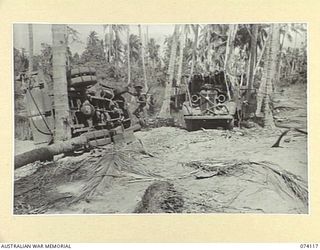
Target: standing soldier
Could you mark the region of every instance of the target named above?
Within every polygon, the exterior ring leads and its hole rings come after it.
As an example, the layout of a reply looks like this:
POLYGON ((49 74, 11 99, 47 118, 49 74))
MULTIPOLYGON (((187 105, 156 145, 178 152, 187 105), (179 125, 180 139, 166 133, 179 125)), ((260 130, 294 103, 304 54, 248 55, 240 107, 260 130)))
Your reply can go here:
POLYGON ((147 100, 146 99, 146 94, 145 94, 142 92, 143 86, 139 83, 134 86, 135 90, 135 93, 133 95, 137 97, 137 100, 138 106, 133 113, 138 119, 141 117, 141 113, 144 113, 144 109, 146 105, 147 100))

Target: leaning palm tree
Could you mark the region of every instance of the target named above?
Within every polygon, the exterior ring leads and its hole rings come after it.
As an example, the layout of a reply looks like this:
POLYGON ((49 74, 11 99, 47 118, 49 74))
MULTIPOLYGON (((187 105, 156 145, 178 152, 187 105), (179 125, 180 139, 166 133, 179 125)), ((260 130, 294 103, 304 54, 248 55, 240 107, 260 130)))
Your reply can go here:
POLYGON ((263 77, 259 89, 257 99, 257 105, 256 116, 261 116, 261 108, 264 103, 264 110, 263 108, 264 118, 264 126, 272 128, 275 126, 273 117, 272 112, 270 107, 271 97, 273 91, 277 73, 277 59, 279 50, 280 40, 280 31, 279 24, 271 24, 271 38, 268 42, 268 46, 267 50, 265 63, 263 77))
POLYGON ((179 25, 175 25, 172 41, 171 49, 170 58, 168 69, 168 74, 169 76, 168 81, 165 88, 164 99, 159 115, 159 119, 160 118, 166 119, 171 117, 170 110, 170 104, 172 85, 174 77, 174 72, 176 55, 178 38, 179 25))

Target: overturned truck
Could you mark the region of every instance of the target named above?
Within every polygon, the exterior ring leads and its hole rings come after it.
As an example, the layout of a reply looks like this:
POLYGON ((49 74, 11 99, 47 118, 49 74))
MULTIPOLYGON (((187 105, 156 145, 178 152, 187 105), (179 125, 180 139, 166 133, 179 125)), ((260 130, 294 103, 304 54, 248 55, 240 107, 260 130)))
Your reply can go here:
POLYGON ((70 134, 65 137, 70 139, 63 142, 57 142, 55 138, 56 110, 60 103, 54 103, 54 93, 53 88, 40 72, 34 72, 20 75, 20 79, 25 87, 27 112, 29 119, 34 142, 37 148, 32 153, 30 151, 15 157, 15 168, 17 168, 37 160, 48 160, 54 155, 74 150, 88 146, 92 147, 104 145, 119 140, 124 137, 125 132, 130 131, 139 130, 140 126, 131 126, 131 117, 125 99, 122 94, 126 92, 126 88, 114 88, 104 85, 98 84, 95 69, 91 67, 78 67, 70 70, 66 72, 67 80, 67 93, 61 93, 68 96, 68 117, 65 123, 70 134))
MULTIPOLYGON (((105 85, 98 89, 93 87, 97 82, 96 72, 94 68, 90 67, 80 67, 72 69, 67 72, 68 85, 67 89, 67 93, 69 105, 69 118, 67 122, 70 127, 70 135, 67 137, 76 137, 86 132, 103 129, 111 129, 120 126, 127 128, 131 126, 131 121, 125 100, 122 96, 123 92, 119 89, 114 89, 105 85)), ((45 144, 50 142, 53 138, 55 114, 55 109, 59 104, 53 104, 53 91, 50 87, 36 71, 29 79, 25 79, 26 83, 26 100, 28 115, 31 125, 35 144, 45 144)))
POLYGON ((226 129, 232 129, 237 118, 237 114, 241 111, 241 104, 239 101, 238 96, 232 88, 230 83, 222 70, 214 74, 204 75, 197 74, 192 76, 188 84, 186 91, 186 100, 183 102, 182 109, 187 130, 191 131, 200 129, 201 128, 213 128, 222 127, 226 129))

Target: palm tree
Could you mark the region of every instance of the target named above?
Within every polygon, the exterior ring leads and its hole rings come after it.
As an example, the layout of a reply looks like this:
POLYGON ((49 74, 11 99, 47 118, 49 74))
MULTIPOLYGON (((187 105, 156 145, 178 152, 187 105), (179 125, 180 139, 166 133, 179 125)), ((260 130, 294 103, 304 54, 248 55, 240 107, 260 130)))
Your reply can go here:
POLYGON ((122 52, 122 47, 123 45, 121 40, 120 35, 126 28, 126 26, 124 25, 109 24, 107 25, 103 25, 104 31, 104 49, 106 58, 106 62, 113 63, 116 68, 118 68, 120 63, 122 62, 121 54, 123 51, 122 52), (108 33, 106 32, 108 29, 108 33))
POLYGON ((257 50, 258 29, 258 25, 256 24, 251 24, 251 33, 250 52, 250 57, 249 70, 249 74, 247 78, 248 80, 247 100, 249 102, 250 102, 251 96, 252 90, 253 92, 254 74, 254 69, 256 64, 257 50))
MULTIPOLYGON (((257 97, 257 104, 256 111, 255 113, 256 117, 263 117, 261 112, 262 110, 262 106, 266 93, 266 83, 268 78, 269 70, 269 66, 270 68, 269 62, 271 47, 271 38, 269 38, 265 46, 265 57, 263 71, 261 82, 258 90, 257 97)), ((272 35, 272 29, 269 36, 271 37, 272 35)))
POLYGON ((227 82, 227 75, 230 71, 230 67, 228 67, 228 63, 229 59, 233 53, 234 49, 234 45, 235 37, 237 32, 238 26, 237 24, 230 24, 229 26, 228 37, 226 47, 225 57, 224 64, 224 69, 225 75, 224 73, 225 81, 225 82, 227 89, 228 98, 231 99, 230 91, 229 86, 227 82))
POLYGON ((234 48, 234 42, 238 27, 238 25, 236 24, 230 24, 229 26, 228 37, 226 47, 224 62, 224 70, 226 71, 229 69, 227 68, 229 59, 233 52, 234 48))
POLYGON ((68 92, 67 87, 66 64, 66 56, 67 50, 66 41, 66 37, 67 32, 66 25, 60 24, 52 25, 52 36, 53 40, 52 53, 53 79, 54 87, 54 95, 55 117, 55 140, 58 141, 69 139, 71 135, 71 132, 69 124, 69 113, 68 92))
POLYGON ((287 40, 290 42, 294 41, 290 31, 291 29, 289 28, 293 27, 293 24, 289 25, 290 24, 284 24, 280 26, 280 35, 281 39, 279 51, 279 55, 277 67, 277 83, 281 82, 280 81, 282 62, 284 59, 285 52, 283 49, 285 40, 287 40))
POLYGON ((34 48, 33 43, 33 26, 32 24, 28 24, 29 43, 29 73, 31 77, 31 73, 33 70, 33 46, 34 48))
POLYGON ((216 69, 220 69, 224 67, 225 58, 226 54, 226 45, 228 36, 227 31, 228 33, 228 25, 222 24, 212 24, 203 26, 201 26, 201 30, 199 38, 198 61, 197 65, 199 70, 203 72, 211 72, 216 69))
POLYGON ((111 63, 112 59, 113 51, 113 33, 114 35, 113 29, 114 25, 109 24, 107 25, 103 25, 104 37, 104 49, 106 60, 107 62, 111 63), (108 29, 108 33, 107 31, 108 29))
POLYGON ((147 93, 148 89, 147 78, 146 74, 145 59, 145 50, 143 41, 144 41, 142 34, 141 26, 140 24, 138 25, 139 31, 140 43, 140 47, 142 63, 143 74, 144 82, 144 89, 147 93))
POLYGON ((128 67, 127 72, 128 76, 127 83, 129 87, 131 84, 131 73, 130 56, 130 27, 131 26, 127 25, 127 69, 128 67))
POLYGON ((198 44, 199 29, 199 25, 198 24, 194 24, 196 25, 191 26, 193 30, 194 34, 194 39, 192 53, 192 57, 190 73, 189 80, 190 80, 193 74, 196 61, 196 59, 197 53, 196 55, 198 44))
POLYGON ((87 41, 86 47, 84 52, 83 52, 81 56, 81 60, 84 62, 90 62, 103 63, 105 60, 105 58, 103 54, 103 44, 101 44, 102 41, 98 38, 98 34, 94 31, 91 31, 89 35, 87 41))
POLYGON ((279 24, 273 24, 272 27, 272 35, 270 52, 268 60, 269 68, 269 76, 266 83, 266 91, 264 111, 265 117, 264 123, 265 127, 271 127, 271 128, 275 126, 273 117, 270 106, 270 98, 273 92, 277 71, 277 59, 279 50, 279 46, 280 34, 279 24))
POLYGON ((184 51, 186 36, 185 32, 186 30, 186 25, 181 25, 181 30, 179 38, 180 38, 179 45, 179 55, 178 70, 177 77, 176 86, 174 90, 175 98, 175 107, 179 106, 178 105, 178 90, 181 84, 182 72, 183 63, 184 51))
POLYGON ((152 80, 153 79, 155 79, 156 72, 157 70, 157 66, 159 65, 160 61, 159 50, 160 52, 160 45, 156 43, 155 39, 153 38, 151 38, 148 43, 147 45, 148 57, 146 58, 149 58, 149 66, 152 80))
POLYGON ((174 75, 175 61, 176 57, 178 34, 179 29, 179 25, 175 25, 172 41, 170 58, 168 70, 168 74, 169 76, 168 81, 166 85, 165 91, 163 104, 160 111, 159 115, 159 119, 160 118, 166 119, 171 117, 170 110, 170 106, 171 92, 174 75))
POLYGON ((156 42, 154 38, 152 38, 149 40, 148 47, 148 54, 151 60, 152 69, 155 70, 157 64, 160 60, 159 56, 160 46, 159 44, 156 44, 156 42))
MULTIPOLYGON (((140 56, 140 40, 138 36, 134 34, 130 34, 130 39, 129 43, 130 49, 130 60, 133 62, 137 62, 139 60, 140 56)), ((128 49, 127 46, 126 49, 128 49)))
POLYGON ((263 76, 259 90, 257 100, 257 106, 256 115, 261 117, 261 111, 262 103, 264 103, 264 126, 267 127, 271 127, 271 128, 275 126, 270 104, 271 99, 270 98, 273 92, 275 82, 277 73, 277 60, 280 44, 280 29, 279 24, 271 24, 271 39, 268 41, 266 58, 265 63, 263 76))
MULTIPOLYGON (((183 61, 184 53, 183 53, 185 45, 185 41, 186 35, 185 36, 186 25, 181 25, 180 39, 179 44, 179 56, 178 69, 177 78, 177 82, 176 84, 178 88, 181 84, 182 71, 183 61)), ((177 94, 176 92, 175 94, 177 94)))

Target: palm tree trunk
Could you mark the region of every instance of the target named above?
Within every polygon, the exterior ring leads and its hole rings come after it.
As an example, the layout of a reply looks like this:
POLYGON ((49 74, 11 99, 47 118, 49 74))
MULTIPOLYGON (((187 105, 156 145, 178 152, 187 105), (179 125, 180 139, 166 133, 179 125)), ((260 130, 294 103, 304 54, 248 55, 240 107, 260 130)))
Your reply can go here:
POLYGON ((229 72, 228 63, 229 59, 232 54, 234 49, 234 45, 233 45, 238 26, 237 24, 230 24, 229 27, 229 32, 226 47, 225 59, 224 64, 224 71, 225 81, 227 89, 228 98, 230 101, 231 97, 229 87, 227 81, 227 73, 229 72))
POLYGON ((250 55, 249 74, 248 80, 249 80, 247 96, 247 101, 249 101, 251 94, 251 93, 253 89, 254 77, 253 72, 254 74, 254 69, 256 61, 257 47, 258 28, 258 25, 256 24, 252 24, 251 29, 252 34, 251 39, 250 55))
POLYGON ((273 68, 274 72, 272 72, 272 88, 274 92, 278 86, 277 83, 278 83, 277 78, 278 72, 278 68, 280 56, 280 24, 274 24, 273 31, 273 43, 272 47, 273 51, 273 58, 275 65, 274 63, 273 68))
MULTIPOLYGON (((106 145, 112 143, 123 143, 123 139, 117 139, 116 137, 110 138, 110 131, 105 129, 106 130, 99 130, 98 134, 94 132, 90 133, 83 134, 79 136, 66 141, 61 142, 57 142, 51 145, 42 147, 25 152, 21 154, 15 155, 14 164, 14 169, 17 169, 30 163, 37 161, 43 161, 52 160, 54 155, 59 155, 57 154, 72 152, 76 150, 84 147, 89 148, 95 148, 99 146, 106 145)), ((134 125, 129 128, 121 132, 127 135, 125 140, 129 142, 131 133, 141 130, 141 125, 134 125)))
POLYGON ((224 70, 226 71, 228 70, 227 65, 230 57, 233 51, 233 44, 236 32, 237 32, 237 25, 235 24, 230 24, 229 27, 228 37, 226 47, 225 59, 224 64, 224 70))
POLYGON ((165 118, 163 119, 169 118, 171 117, 170 110, 170 104, 171 92, 174 75, 175 61, 176 57, 177 45, 177 36, 179 28, 179 25, 175 25, 173 36, 173 39, 171 48, 170 59, 168 69, 169 78, 165 89, 164 100, 159 114, 159 118, 165 118))
POLYGON ((149 36, 148 25, 144 26, 146 27, 145 40, 145 48, 146 52, 145 54, 147 66, 150 66, 150 57, 148 51, 149 36))
MULTIPOLYGON (((116 75, 116 79, 118 79, 120 73, 118 72, 120 72, 119 67, 120 69, 119 64, 120 58, 118 44, 119 43, 115 42, 114 51, 114 64, 116 71, 115 69, 116 75)), ((117 28, 114 30, 115 36, 115 40, 119 38, 119 32, 117 28)))
POLYGON ((33 41, 33 26, 32 24, 28 24, 28 28, 29 42, 29 63, 28 68, 30 76, 31 76, 31 72, 33 71, 33 46, 34 48, 33 41))
POLYGON ((142 34, 141 25, 138 25, 139 29, 140 44, 140 48, 142 63, 143 74, 144 82, 144 91, 147 92, 148 90, 147 78, 146 74, 145 59, 145 55, 144 46, 143 39, 144 41, 142 34))
POLYGON ((192 54, 192 58, 190 74, 189 80, 191 80, 192 75, 193 75, 195 63, 196 61, 196 52, 198 44, 199 29, 199 25, 197 24, 194 26, 192 26, 194 31, 194 40, 192 54))
MULTIPOLYGON (((271 39, 268 39, 265 45, 266 51, 265 55, 263 72, 261 81, 258 92, 257 97, 256 118, 257 117, 262 117, 262 112, 261 114, 262 109, 262 105, 266 94, 266 84, 268 76, 269 68, 270 67, 269 63, 270 53, 271 43, 271 39)), ((273 36, 272 35, 272 32, 271 31, 269 37, 273 36)))
POLYGON ((178 69, 177 78, 177 82, 176 84, 178 88, 181 84, 182 73, 183 59, 184 53, 183 55, 185 44, 185 25, 181 25, 181 30, 180 39, 179 44, 180 42, 179 59, 178 69))
POLYGON ((71 138, 71 132, 69 122, 69 114, 68 91, 67 87, 66 64, 66 54, 67 50, 66 43, 66 25, 58 24, 52 26, 52 34, 53 38, 52 55, 54 94, 55 120, 55 141, 62 141, 71 138))
POLYGON ((286 30, 284 32, 281 42, 279 50, 279 57, 277 67, 277 78, 276 82, 278 83, 280 82, 281 72, 282 56, 281 58, 282 52, 282 51, 284 43, 285 37, 287 33, 287 27, 286 30))
MULTIPOLYGON (((279 24, 272 24, 271 28, 272 32, 271 35, 270 46, 268 56, 266 60, 266 64, 264 74, 264 80, 261 85, 260 97, 264 90, 264 99, 264 126, 271 128, 275 127, 274 121, 270 105, 271 100, 271 96, 273 92, 275 79, 276 79, 277 69, 277 60, 279 49, 279 38, 280 34, 279 29, 279 24)), ((257 107, 258 114, 260 112, 258 109, 259 107, 261 111, 261 102, 257 107)))
POLYGON ((131 72, 130 57, 130 27, 128 24, 127 29, 127 56, 128 66, 127 64, 128 69, 127 74, 128 74, 128 78, 127 82, 128 86, 131 86, 131 72))
POLYGON ((109 25, 109 38, 108 47, 109 45, 108 52, 108 62, 111 63, 112 61, 112 57, 113 41, 113 32, 112 25, 109 25))
POLYGON ((178 105, 178 96, 177 96, 179 92, 179 88, 181 84, 182 74, 183 58, 184 54, 185 40, 186 39, 185 34, 185 25, 181 25, 180 42, 179 40, 180 45, 179 54, 179 60, 178 69, 176 86, 175 91, 175 107, 179 106, 178 105))
POLYGON ((103 46, 104 54, 106 62, 108 62, 108 56, 107 45, 107 41, 106 37, 107 39, 106 31, 106 27, 107 26, 103 25, 103 37, 102 42, 103 40, 103 46))
POLYGON ((267 47, 269 46, 270 34, 268 34, 268 37, 267 37, 265 42, 260 52, 260 54, 257 60, 254 70, 253 77, 255 77, 256 73, 262 59, 262 57, 263 57, 267 47))

